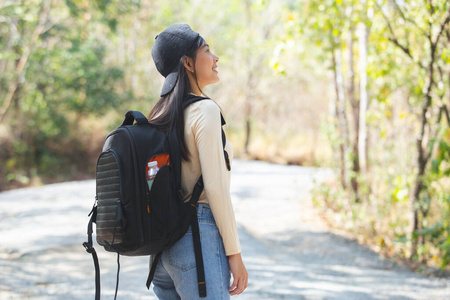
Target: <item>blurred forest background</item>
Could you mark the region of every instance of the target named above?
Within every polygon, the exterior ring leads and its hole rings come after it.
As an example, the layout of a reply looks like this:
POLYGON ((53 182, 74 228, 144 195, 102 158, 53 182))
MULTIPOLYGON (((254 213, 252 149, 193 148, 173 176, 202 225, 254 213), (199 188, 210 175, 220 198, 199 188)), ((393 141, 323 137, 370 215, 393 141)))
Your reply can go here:
POLYGON ((220 83, 207 88, 205 92, 221 105, 228 123, 227 132, 237 157, 266 160, 277 163, 332 168, 336 169, 336 179, 314 188, 314 202, 332 226, 343 230, 382 253, 420 266, 425 264, 446 269, 450 263, 450 6, 448 0, 206 0, 0 0, 0 190, 60 181, 93 178, 95 165, 106 134, 120 124, 127 110, 140 110, 146 115, 157 100, 163 81, 152 62, 151 49, 155 35, 173 23, 187 23, 204 37, 219 57, 220 83))

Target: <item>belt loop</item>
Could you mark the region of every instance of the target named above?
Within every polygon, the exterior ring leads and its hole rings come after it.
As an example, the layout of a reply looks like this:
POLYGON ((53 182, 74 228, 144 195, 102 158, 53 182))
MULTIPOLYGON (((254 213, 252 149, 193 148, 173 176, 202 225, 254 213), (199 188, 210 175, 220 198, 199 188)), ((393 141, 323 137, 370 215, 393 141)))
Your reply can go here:
POLYGON ((197 208, 197 216, 199 217, 201 216, 203 211, 203 207, 201 203, 198 203, 197 208))

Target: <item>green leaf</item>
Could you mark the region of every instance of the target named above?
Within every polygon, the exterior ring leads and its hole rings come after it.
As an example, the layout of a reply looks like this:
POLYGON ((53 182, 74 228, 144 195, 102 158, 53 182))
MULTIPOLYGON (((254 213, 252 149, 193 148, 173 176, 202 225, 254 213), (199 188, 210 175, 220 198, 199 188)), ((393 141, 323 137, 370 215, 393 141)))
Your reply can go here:
POLYGON ((433 161, 432 159, 432 168, 431 168, 433 173, 435 174, 439 174, 439 167, 441 162, 442 161, 438 159, 434 159, 433 161))

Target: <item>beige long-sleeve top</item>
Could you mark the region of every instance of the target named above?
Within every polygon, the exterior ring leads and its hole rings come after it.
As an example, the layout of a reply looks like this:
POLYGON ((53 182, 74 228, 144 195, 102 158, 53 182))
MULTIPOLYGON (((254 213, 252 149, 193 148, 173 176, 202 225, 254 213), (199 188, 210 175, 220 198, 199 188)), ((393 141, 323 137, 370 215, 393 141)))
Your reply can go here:
MULTIPOLYGON (((203 175, 204 189, 199 199, 199 203, 205 203, 209 204, 224 244, 225 250, 227 256, 240 253, 241 249, 237 229, 235 218, 230 195, 230 173, 227 169, 223 151, 220 109, 214 101, 208 99, 196 102, 187 107, 184 112, 185 126, 185 141, 190 153, 190 162, 182 162, 182 183, 184 191, 190 192, 184 199, 186 200, 190 198, 193 189, 200 175, 203 175)), ((227 140, 225 148, 229 156, 231 162, 233 155, 233 149, 227 140)))

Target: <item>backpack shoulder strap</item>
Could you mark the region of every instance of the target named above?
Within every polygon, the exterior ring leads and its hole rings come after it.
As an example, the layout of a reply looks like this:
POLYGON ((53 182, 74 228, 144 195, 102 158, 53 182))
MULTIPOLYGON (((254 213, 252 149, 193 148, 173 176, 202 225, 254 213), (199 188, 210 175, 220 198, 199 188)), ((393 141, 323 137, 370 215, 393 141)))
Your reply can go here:
POLYGON ((97 211, 97 198, 91 211, 88 216, 90 216, 90 219, 88 225, 87 231, 88 237, 88 241, 83 243, 83 245, 88 253, 92 254, 95 270, 95 300, 100 300, 100 292, 101 288, 100 283, 101 285, 100 278, 100 270, 98 257, 96 252, 93 246, 92 234, 93 232, 93 225, 96 221, 97 211))
MULTIPOLYGON (((186 108, 190 105, 198 101, 210 99, 210 98, 198 96, 190 95, 189 96, 183 104, 183 108, 185 109, 186 108)), ((225 149, 226 143, 226 136, 224 131, 222 127, 222 142, 224 153, 225 160, 228 171, 232 170, 231 169, 231 166, 228 153, 225 149)), ((226 122, 223 116, 222 112, 220 113, 221 119, 221 126, 223 127, 226 123, 226 122)))
POLYGON ((223 129, 223 127, 226 123, 224 118, 221 112, 221 116, 222 132, 222 142, 224 154, 226 164, 228 171, 231 171, 231 166, 229 156, 226 150, 225 151, 226 143, 226 137, 225 133, 223 129))
POLYGON ((195 96, 190 94, 183 103, 183 109, 185 109, 190 105, 194 103, 199 101, 204 100, 210 99, 210 98, 199 96, 195 96))
MULTIPOLYGON (((207 296, 205 274, 203 261, 203 257, 201 247, 201 243, 198 220, 197 217, 197 206, 198 200, 204 188, 203 179, 201 175, 195 186, 190 200, 188 203, 189 204, 192 217, 191 224, 194 248, 194 252, 196 261, 197 277, 199 296, 202 298, 207 296)), ((226 137, 224 131, 222 127, 222 142, 225 160, 228 171, 230 171, 231 167, 228 154, 225 149, 226 143, 226 137)), ((189 97, 185 107, 197 101, 203 100, 209 98, 199 97, 189 97)), ((221 112, 221 126, 225 125, 226 123, 221 112)))

